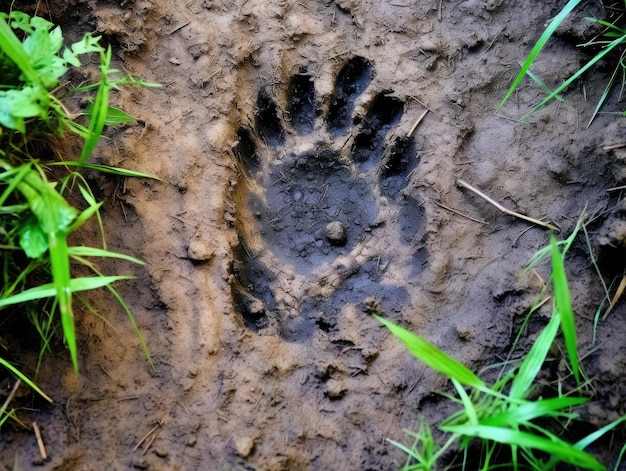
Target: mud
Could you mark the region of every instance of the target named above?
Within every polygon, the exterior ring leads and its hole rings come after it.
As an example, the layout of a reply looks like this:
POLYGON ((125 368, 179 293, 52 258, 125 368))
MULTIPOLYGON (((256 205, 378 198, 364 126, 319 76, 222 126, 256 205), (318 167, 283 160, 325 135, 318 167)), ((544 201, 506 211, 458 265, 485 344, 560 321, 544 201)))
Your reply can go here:
MULTIPOLYGON (((61 345, 44 363, 36 379, 56 401, 51 406, 23 396, 25 420, 37 420, 50 458, 43 464, 32 433, 9 428, 0 437, 0 461, 9 470, 17 458, 22 469, 250 469, 258 470, 395 469, 404 456, 384 439, 408 442, 402 428, 418 428, 418 414, 435 423, 451 411, 436 391, 447 391, 447 381, 415 361, 370 314, 375 311, 422 335, 477 371, 508 356, 525 315, 550 273, 546 264, 527 275, 521 269, 550 240, 547 231, 503 214, 455 183, 460 177, 512 210, 551 221, 569 235, 583 211, 591 217, 588 233, 612 294, 622 277, 626 218, 619 187, 625 182, 621 106, 616 93, 590 127, 585 126, 612 70, 608 61, 563 94, 568 103, 554 102, 522 123, 516 120, 545 96, 529 79, 503 109, 497 107, 526 53, 561 6, 542 2, 468 0, 459 2, 341 0, 316 2, 200 0, 182 2, 143 0, 115 2, 93 0, 36 5, 39 13, 62 25, 71 39, 95 30, 112 44, 119 68, 165 86, 161 89, 125 89, 115 93, 111 102, 141 119, 109 134, 113 139, 97 148, 94 161, 152 173, 164 181, 94 179, 107 203, 103 211, 111 248, 146 260, 145 268, 102 263, 104 271, 136 274, 137 280, 119 286, 144 333, 156 367, 152 371, 124 314, 105 293, 92 295, 110 326, 84 311, 79 318, 81 377, 75 377, 61 345)), ((606 296, 590 260, 586 241, 579 237, 567 262, 585 370, 596 382, 591 401, 574 430, 594 430, 626 412, 622 330, 626 308, 619 303, 593 333, 594 315, 606 296)), ((553 88, 589 56, 575 46, 588 31, 574 22, 549 43, 532 70, 553 88)), ((607 464, 615 459, 625 438, 618 434, 597 449, 607 464)), ((549 302, 528 323, 529 339, 545 325, 549 302)), ((599 11, 592 1, 574 13, 576 19, 599 11)), ((36 359, 23 355, 24 369, 34 371, 36 359)))

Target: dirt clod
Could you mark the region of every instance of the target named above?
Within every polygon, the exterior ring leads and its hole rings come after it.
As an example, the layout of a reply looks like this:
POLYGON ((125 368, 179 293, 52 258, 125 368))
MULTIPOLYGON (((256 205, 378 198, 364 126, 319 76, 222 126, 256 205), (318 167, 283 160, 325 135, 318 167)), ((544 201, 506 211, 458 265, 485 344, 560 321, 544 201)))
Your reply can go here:
POLYGON ((333 221, 326 226, 326 236, 329 241, 332 245, 338 246, 342 246, 346 244, 347 240, 347 233, 345 228, 343 224, 339 221, 333 221))
POLYGON ((251 437, 240 437, 235 440, 235 449, 238 455, 244 458, 248 457, 254 450, 255 444, 255 440, 251 437))

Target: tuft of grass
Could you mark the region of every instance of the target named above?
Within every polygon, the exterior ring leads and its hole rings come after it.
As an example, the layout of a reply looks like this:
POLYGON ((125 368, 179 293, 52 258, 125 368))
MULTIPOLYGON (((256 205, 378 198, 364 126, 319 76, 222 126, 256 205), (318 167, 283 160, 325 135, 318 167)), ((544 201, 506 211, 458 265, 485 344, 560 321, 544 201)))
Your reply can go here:
MULTIPOLYGON (((6 315, 26 315, 41 338, 39 364, 44 353, 50 351, 53 337, 60 327, 75 373, 79 371, 78 353, 73 300, 77 297, 90 312, 100 315, 78 295, 82 291, 106 288, 127 314, 149 363, 153 367, 147 347, 130 310, 112 284, 134 278, 126 275, 104 275, 91 260, 95 258, 112 258, 143 265, 137 258, 107 250, 100 212, 102 203, 97 201, 79 170, 88 169, 123 177, 155 178, 147 174, 87 162, 101 138, 105 127, 132 121, 133 117, 119 109, 109 106, 109 93, 123 85, 160 86, 119 72, 111 66, 111 48, 102 45, 99 37, 88 33, 79 41, 65 48, 61 29, 47 20, 18 11, 0 14, 0 133, 0 274, 3 282, 0 286, 0 311, 6 315), (69 69, 81 67, 83 56, 96 56, 99 61, 100 81, 75 88, 74 93, 93 101, 83 112, 71 113, 64 104, 60 81, 69 69), (49 148, 69 130, 84 140, 79 156, 59 156, 63 160, 51 161, 49 148), (95 217, 103 239, 103 248, 71 245, 68 238, 95 217), (86 268, 91 276, 74 277, 72 267, 77 264, 86 268)), ((0 358, 0 365, 45 398, 51 400, 34 382, 5 359, 0 358)), ((5 349, 9 348, 3 334, 0 341, 5 349)), ((3 411, 0 424, 7 419, 9 412, 3 411)))
POLYGON ((562 463, 590 470, 603 470, 607 468, 584 449, 626 420, 626 415, 573 444, 554 433, 552 426, 556 424, 565 429, 568 422, 576 418, 575 408, 588 402, 589 398, 564 393, 559 385, 555 397, 532 398, 538 382, 537 378, 559 333, 559 327, 563 335, 567 354, 576 382, 580 384, 581 369, 577 349, 574 318, 564 265, 564 256, 575 237, 575 233, 566 240, 558 242, 552 236, 549 246, 534 258, 532 264, 536 264, 548 254, 552 265, 554 297, 552 316, 518 366, 505 370, 495 383, 488 385, 468 368, 421 337, 378 316, 374 316, 404 344, 411 354, 431 368, 449 378, 456 391, 456 396, 446 396, 461 408, 438 425, 440 430, 449 436, 441 447, 434 441, 428 424, 421 423, 418 432, 408 432, 414 440, 410 447, 394 441, 389 441, 409 456, 402 470, 434 470, 442 456, 455 444, 459 447, 465 469, 470 445, 474 442, 480 443, 480 470, 495 469, 502 466, 494 458, 502 447, 509 448, 511 458, 506 469, 550 470, 562 463))
MULTIPOLYGON (((569 0, 559 13, 548 25, 524 61, 518 74, 499 105, 499 109, 506 103, 519 86, 526 74, 548 93, 544 99, 521 117, 522 121, 532 114, 539 110, 554 99, 562 100, 560 94, 603 58, 612 51, 617 49, 626 42, 626 31, 613 23, 589 17, 583 19, 597 24, 604 28, 601 34, 580 46, 585 47, 593 47, 599 50, 592 58, 577 71, 554 90, 550 90, 542 81, 531 72, 530 68, 543 48, 566 17, 583 0, 569 0)), ((602 94, 587 125, 590 125, 603 105, 621 72, 623 90, 626 77, 626 63, 624 59, 626 55, 626 50, 622 50, 611 77, 602 94)), ((622 14, 626 12, 626 5, 622 14)))

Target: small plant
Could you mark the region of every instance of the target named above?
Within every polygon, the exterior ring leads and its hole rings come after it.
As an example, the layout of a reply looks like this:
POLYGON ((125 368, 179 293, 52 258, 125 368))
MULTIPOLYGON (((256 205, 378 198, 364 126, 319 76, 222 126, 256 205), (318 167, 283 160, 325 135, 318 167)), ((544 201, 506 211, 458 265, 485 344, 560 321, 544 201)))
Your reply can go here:
POLYGON ((506 372, 493 385, 488 385, 465 366, 419 336, 382 318, 378 318, 408 349, 413 355, 431 368, 447 376, 453 384, 458 396, 450 398, 462 408, 440 424, 439 429, 450 436, 442 446, 437 445, 427 424, 422 423, 418 433, 408 432, 415 440, 411 447, 390 441, 408 454, 408 460, 402 470, 436 470, 436 463, 454 444, 458 444, 463 454, 464 470, 470 443, 477 439, 481 445, 481 470, 495 469, 498 465, 494 459, 497 451, 506 446, 510 451, 509 469, 550 470, 560 462, 591 470, 604 470, 605 466, 584 449, 603 435, 626 420, 624 416, 575 443, 569 443, 542 424, 569 421, 577 416, 571 409, 589 401, 586 397, 563 394, 560 386, 555 397, 531 399, 536 383, 536 379, 561 328, 572 373, 579 386, 583 378, 576 347, 576 335, 569 291, 563 261, 573 237, 559 243, 552 236, 549 248, 539 253, 533 261, 535 263, 548 253, 552 261, 554 296, 552 317, 518 367, 506 372), (559 245, 565 246, 562 253, 559 249, 559 245))
MULTIPOLYGON (((111 49, 101 46, 99 38, 87 33, 81 41, 64 48, 61 29, 43 18, 29 16, 19 11, 0 14, 0 160, 0 274, 3 278, 0 288, 0 311, 10 314, 26 315, 41 338, 40 359, 50 348, 50 344, 59 324, 74 368, 78 373, 78 361, 73 302, 76 293, 103 287, 109 290, 126 312, 150 363, 150 358, 142 337, 128 308, 112 284, 131 276, 104 276, 88 259, 92 257, 105 257, 122 259, 138 264, 144 263, 136 258, 106 250, 106 242, 101 248, 70 245, 68 238, 88 220, 95 217, 104 236, 99 210, 102 204, 96 201, 86 181, 76 169, 87 168, 125 177, 150 177, 144 174, 86 162, 101 137, 105 125, 128 122, 135 119, 108 104, 111 90, 124 84, 157 86, 120 73, 111 67, 111 49), (77 87, 72 93, 89 97, 92 89, 96 89, 94 102, 82 113, 70 113, 62 101, 60 80, 71 67, 81 67, 80 56, 95 54, 99 57, 100 81, 94 84, 77 87), (51 159, 54 139, 62 138, 68 129, 85 140, 78 160, 51 159), (93 276, 72 276, 71 261, 83 265, 93 276), (80 211, 69 201, 76 201, 83 207, 80 211), (88 125, 80 124, 80 119, 87 119, 88 125), (82 202, 77 201, 77 190, 82 202)), ((30 379, 4 359, 0 358, 0 364, 44 397, 49 399, 30 379)), ((5 418, 6 406, 0 414, 0 424, 5 418)), ((2 335, 0 345, 7 348, 2 335)))
MULTIPOLYGON (((559 94, 579 78, 588 70, 595 65, 604 57, 612 51, 622 49, 611 77, 602 94, 587 126, 589 126, 606 100, 618 77, 622 78, 622 93, 626 79, 626 64, 625 60, 626 50, 622 47, 626 41, 626 31, 615 24, 617 20, 613 23, 607 21, 589 17, 583 19, 600 25, 604 30, 598 35, 580 46, 585 47, 593 47, 598 51, 595 56, 564 82, 552 91, 537 77, 529 70, 540 52, 565 18, 583 0, 570 0, 546 28, 522 65, 521 69, 499 106, 502 107, 518 87, 526 74, 542 88, 547 91, 548 95, 528 112, 522 116, 521 120, 525 119, 531 114, 537 111, 554 99, 561 99, 559 94)), ((621 18, 626 12, 626 2, 624 2, 623 9, 617 19, 621 18)))

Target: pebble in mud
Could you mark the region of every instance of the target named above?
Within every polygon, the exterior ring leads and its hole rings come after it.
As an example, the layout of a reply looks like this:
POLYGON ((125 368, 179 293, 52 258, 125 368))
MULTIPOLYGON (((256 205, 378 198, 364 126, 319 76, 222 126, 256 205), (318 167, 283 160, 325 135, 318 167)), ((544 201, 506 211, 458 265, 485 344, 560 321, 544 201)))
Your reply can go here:
POLYGON ((240 437, 235 440, 235 449, 238 455, 244 458, 248 457, 254 450, 255 444, 254 439, 251 437, 245 436, 247 437, 240 437))
POLYGON ((331 244, 335 246, 342 246, 346 244, 347 240, 347 235, 345 227, 340 221, 334 221, 327 224, 326 229, 326 237, 331 244))
POLYGON ((330 400, 334 400, 342 398, 346 394, 347 390, 346 386, 343 382, 338 380, 331 379, 326 382, 326 394, 330 400))

